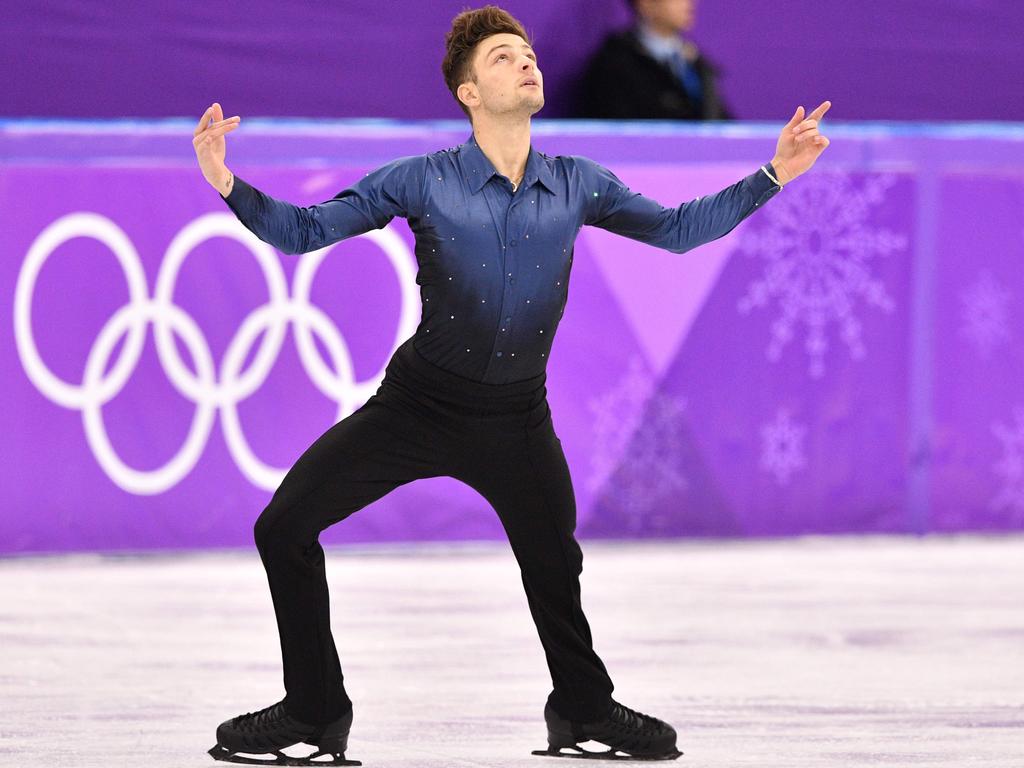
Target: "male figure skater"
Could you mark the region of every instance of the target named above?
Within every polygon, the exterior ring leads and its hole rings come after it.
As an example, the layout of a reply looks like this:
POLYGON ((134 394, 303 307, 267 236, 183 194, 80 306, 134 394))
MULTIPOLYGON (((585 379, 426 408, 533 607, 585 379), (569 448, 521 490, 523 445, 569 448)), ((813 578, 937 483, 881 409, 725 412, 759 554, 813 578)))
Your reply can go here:
POLYGON ((574 537, 576 510, 569 472, 547 403, 545 381, 549 350, 566 301, 575 236, 583 225, 593 225, 679 253, 725 235, 789 181, 809 169, 828 144, 817 128, 830 103, 826 101, 804 120, 801 106, 783 130, 772 162, 717 193, 669 208, 630 190, 612 173, 584 156, 545 156, 530 145, 531 116, 544 105, 543 78, 525 29, 505 11, 491 5, 454 17, 442 69, 449 89, 472 122, 472 135, 459 147, 391 161, 319 205, 300 207, 272 198, 239 179, 225 166, 225 135, 238 127, 240 117, 225 118, 217 102, 204 113, 193 136, 201 171, 247 228, 286 254, 307 253, 405 216, 415 236, 423 308, 418 331, 393 354, 379 389, 362 407, 327 430, 294 464, 255 524, 255 540, 267 573, 281 639, 286 695, 280 703, 221 723, 212 756, 241 763, 240 753, 270 753, 285 765, 284 747, 304 742, 319 749, 301 763, 354 764, 343 758, 353 714, 330 628, 328 592, 319 533, 401 485, 423 477, 450 476, 469 484, 493 505, 509 537, 554 684, 544 709, 550 748, 537 754, 626 759, 678 758, 675 730, 667 723, 614 701, 612 680, 595 651, 580 597, 581 551, 574 537), (610 747, 608 752, 583 751, 577 745, 590 739, 610 747))

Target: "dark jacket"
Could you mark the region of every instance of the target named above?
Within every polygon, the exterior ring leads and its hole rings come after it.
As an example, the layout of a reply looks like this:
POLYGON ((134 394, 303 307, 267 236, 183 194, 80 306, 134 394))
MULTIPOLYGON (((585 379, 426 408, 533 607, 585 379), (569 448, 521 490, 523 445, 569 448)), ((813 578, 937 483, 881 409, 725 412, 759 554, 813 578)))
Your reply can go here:
POLYGON ((698 102, 691 98, 668 65, 651 57, 640 41, 634 28, 610 35, 588 63, 582 80, 576 117, 616 119, 727 120, 734 118, 720 99, 717 86, 717 69, 700 53, 693 64, 702 82, 702 97, 698 102))

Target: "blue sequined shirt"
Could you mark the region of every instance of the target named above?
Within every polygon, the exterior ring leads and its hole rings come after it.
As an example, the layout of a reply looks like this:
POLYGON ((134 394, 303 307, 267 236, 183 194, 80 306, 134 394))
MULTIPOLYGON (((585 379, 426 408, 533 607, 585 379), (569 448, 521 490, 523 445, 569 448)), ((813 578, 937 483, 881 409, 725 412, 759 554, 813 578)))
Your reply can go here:
MULTIPOLYGON (((583 225, 596 226, 679 254, 725 235, 781 189, 760 169, 720 191, 671 208, 628 189, 610 170, 582 156, 547 156, 531 147, 521 185, 513 192, 511 182, 496 170, 471 136, 463 145, 427 154, 400 158, 383 165, 324 203, 301 207, 267 196, 235 175, 233 190, 224 200, 249 230, 284 253, 304 253, 385 225, 395 216, 406 218, 414 236, 423 314, 412 343, 433 364, 469 379, 492 385, 534 377, 545 370, 554 336, 566 305, 575 239, 583 225)), ((776 176, 770 163, 763 167, 776 176)))

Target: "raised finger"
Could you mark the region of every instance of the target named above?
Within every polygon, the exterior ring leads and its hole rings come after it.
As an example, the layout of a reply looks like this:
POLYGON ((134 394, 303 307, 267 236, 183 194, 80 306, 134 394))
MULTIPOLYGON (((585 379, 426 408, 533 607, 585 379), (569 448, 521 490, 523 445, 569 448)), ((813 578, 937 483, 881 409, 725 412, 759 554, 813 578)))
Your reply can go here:
POLYGON ((236 116, 217 122, 212 122, 207 125, 200 131, 195 134, 196 138, 202 138, 211 130, 227 125, 237 125, 240 120, 240 116, 236 116))
POLYGON ((194 135, 198 135, 206 126, 213 108, 211 105, 204 113, 201 118, 197 127, 194 132, 194 135))
POLYGON ((230 124, 217 129, 210 129, 193 138, 193 143, 196 147, 210 140, 216 139, 224 134, 233 130, 238 127, 238 124, 230 124))
POLYGON ((217 128, 211 128, 204 134, 203 138, 214 138, 231 131, 238 127, 239 123, 230 123, 217 128))
POLYGON ((802 119, 804 112, 802 106, 798 106, 794 113, 794 114, 788 122, 785 127, 790 128, 798 123, 802 119))
POLYGON ((223 119, 223 113, 221 105, 217 101, 212 105, 213 111, 213 118, 215 121, 219 121, 223 119))
POLYGON ((216 139, 217 136, 221 136, 239 127, 239 123, 228 123, 227 125, 223 125, 219 128, 211 128, 206 135, 216 139))
POLYGON ((809 118, 813 118, 819 120, 821 119, 831 106, 831 102, 826 100, 813 111, 809 116, 809 118))

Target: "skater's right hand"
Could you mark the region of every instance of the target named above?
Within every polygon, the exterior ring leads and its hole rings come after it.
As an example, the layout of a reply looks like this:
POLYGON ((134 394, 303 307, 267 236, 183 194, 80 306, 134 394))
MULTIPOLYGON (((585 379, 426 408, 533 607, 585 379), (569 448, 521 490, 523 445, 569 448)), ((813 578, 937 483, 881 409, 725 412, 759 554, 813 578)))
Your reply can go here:
POLYGON ((233 176, 225 165, 226 145, 225 134, 240 125, 240 116, 234 116, 224 120, 221 105, 215 102, 206 110, 194 132, 193 144, 204 178, 225 197, 229 194, 232 186, 233 176))

